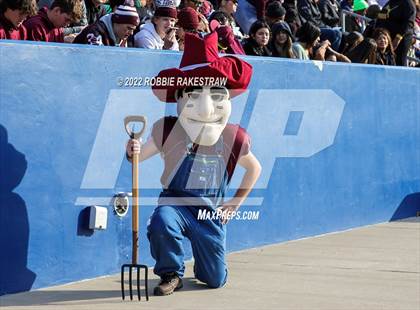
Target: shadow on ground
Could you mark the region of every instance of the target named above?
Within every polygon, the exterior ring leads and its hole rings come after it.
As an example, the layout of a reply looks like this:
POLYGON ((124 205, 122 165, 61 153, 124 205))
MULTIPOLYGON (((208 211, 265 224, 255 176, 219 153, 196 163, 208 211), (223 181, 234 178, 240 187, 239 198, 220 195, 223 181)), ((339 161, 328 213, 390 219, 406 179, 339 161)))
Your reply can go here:
MULTIPOLYGON (((115 299, 119 302, 121 298, 121 290, 94 290, 94 284, 92 284, 92 289, 80 290, 61 289, 61 290, 56 289, 40 290, 11 295, 8 295, 0 297, 0 307, 15 306, 53 305, 62 302, 73 302, 77 303, 85 301, 91 301, 99 299, 105 300, 109 303, 109 299, 115 299)), ((177 294, 185 292, 205 290, 209 289, 206 285, 191 277, 183 278, 184 287, 177 294)), ((159 279, 149 279, 149 294, 150 298, 165 298, 161 297, 153 296, 153 288, 159 283, 159 279)), ((126 296, 126 300, 129 299, 129 293, 128 288, 129 282, 125 280, 126 296)), ((133 294, 134 300, 137 300, 136 286, 133 286, 133 294)), ((141 290, 141 296, 142 300, 145 300, 144 290, 141 290)), ((144 281, 141 281, 141 287, 144 288, 144 281)), ((120 281, 115 281, 117 288, 120 281)))

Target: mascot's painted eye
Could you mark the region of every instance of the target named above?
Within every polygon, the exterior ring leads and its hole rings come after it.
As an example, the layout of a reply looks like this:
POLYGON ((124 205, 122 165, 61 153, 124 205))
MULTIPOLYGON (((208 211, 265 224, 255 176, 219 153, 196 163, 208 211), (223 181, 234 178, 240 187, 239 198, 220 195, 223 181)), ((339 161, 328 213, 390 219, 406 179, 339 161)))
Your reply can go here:
POLYGON ((220 102, 224 100, 225 98, 226 97, 222 94, 211 94, 211 99, 216 102, 220 102))
POLYGON ((202 93, 192 92, 190 93, 188 93, 188 98, 195 100, 199 98, 201 94, 202 93))

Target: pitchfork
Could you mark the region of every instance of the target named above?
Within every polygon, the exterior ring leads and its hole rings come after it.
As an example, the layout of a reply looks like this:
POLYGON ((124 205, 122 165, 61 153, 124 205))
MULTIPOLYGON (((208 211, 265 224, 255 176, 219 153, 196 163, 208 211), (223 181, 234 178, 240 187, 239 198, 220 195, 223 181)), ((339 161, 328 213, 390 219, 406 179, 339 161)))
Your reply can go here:
MULTIPOLYGON (((137 271, 137 290, 138 300, 141 300, 140 285, 140 270, 144 268, 145 276, 145 288, 146 300, 149 301, 148 290, 148 266, 140 264, 137 264, 138 256, 138 184, 138 170, 139 154, 133 154, 132 161, 132 263, 122 265, 121 270, 121 283, 122 299, 125 300, 124 279, 124 272, 127 267, 129 271, 129 284, 130 300, 133 300, 133 280, 132 273, 133 269, 137 271)), ((143 133, 146 127, 146 118, 142 116, 127 116, 124 120, 125 128, 130 138, 139 140, 143 133), (129 127, 130 123, 142 123, 143 125, 142 129, 138 132, 134 132, 134 125, 132 130, 129 127)))

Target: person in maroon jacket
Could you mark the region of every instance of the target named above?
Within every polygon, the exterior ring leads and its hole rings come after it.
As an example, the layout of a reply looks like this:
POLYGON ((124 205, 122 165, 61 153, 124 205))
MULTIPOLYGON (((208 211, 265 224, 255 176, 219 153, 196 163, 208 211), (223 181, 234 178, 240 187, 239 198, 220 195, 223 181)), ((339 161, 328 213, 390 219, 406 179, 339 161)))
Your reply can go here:
POLYGON ((28 40, 50 42, 55 42, 64 43, 64 38, 63 27, 67 26, 72 22, 77 22, 82 17, 82 4, 80 0, 54 0, 49 9, 45 7, 40 10, 37 15, 34 16, 25 21, 24 24, 28 32, 28 40))
POLYGON ((23 40, 27 40, 27 33, 26 29, 22 24, 25 19, 29 16, 36 14, 37 9, 36 0, 4 0, 0 2, 0 39, 23 40))

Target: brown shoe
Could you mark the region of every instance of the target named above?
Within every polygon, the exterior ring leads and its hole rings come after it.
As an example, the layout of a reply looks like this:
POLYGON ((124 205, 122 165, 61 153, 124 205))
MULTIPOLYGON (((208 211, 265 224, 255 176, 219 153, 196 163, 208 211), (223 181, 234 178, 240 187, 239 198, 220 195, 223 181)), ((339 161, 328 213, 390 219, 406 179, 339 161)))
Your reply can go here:
POLYGON ((171 295, 173 292, 182 288, 183 284, 182 279, 178 277, 179 276, 175 273, 168 273, 164 275, 163 275, 160 282, 158 286, 154 288, 154 295, 157 296, 171 295))

